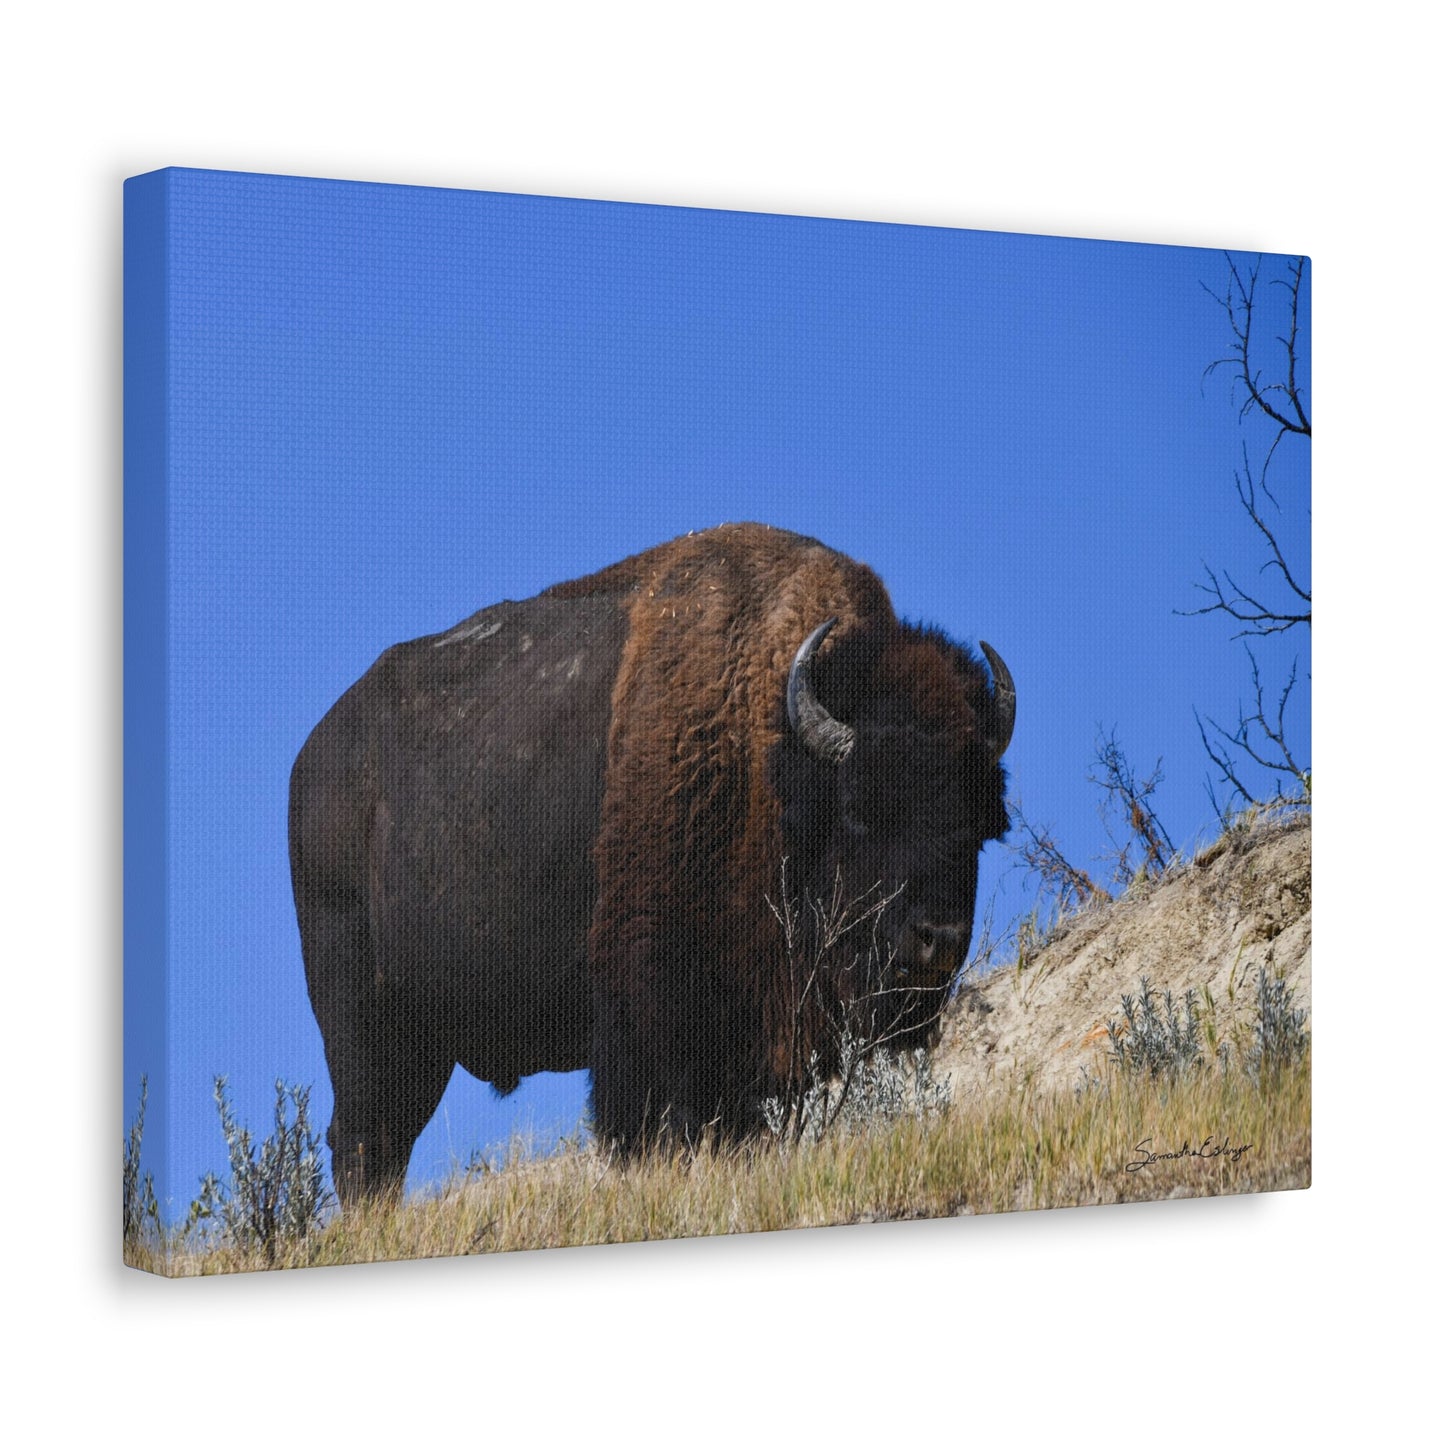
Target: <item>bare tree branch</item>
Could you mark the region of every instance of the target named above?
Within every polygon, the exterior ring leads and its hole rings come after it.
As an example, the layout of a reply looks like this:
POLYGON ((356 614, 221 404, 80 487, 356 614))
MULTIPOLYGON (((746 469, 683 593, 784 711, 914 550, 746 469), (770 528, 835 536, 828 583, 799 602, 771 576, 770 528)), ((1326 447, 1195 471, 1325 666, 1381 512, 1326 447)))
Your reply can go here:
POLYGON ((1023 845, 1013 845, 1029 868, 1038 874, 1046 888, 1057 895, 1062 906, 1066 909, 1072 905, 1082 907, 1094 901, 1107 901, 1111 895, 1093 881, 1085 871, 1074 866, 1063 854, 1050 829, 1037 827, 1027 819, 1017 804, 1010 804, 1010 811, 1014 822, 1029 838, 1023 845))
POLYGON ((1097 738, 1095 760, 1099 772, 1090 772, 1089 779, 1106 792, 1106 802, 1099 813, 1115 849, 1113 857, 1116 883, 1130 881, 1137 870, 1131 856, 1137 844, 1144 869, 1154 877, 1164 873, 1176 854, 1172 841, 1149 800, 1163 779, 1161 758, 1148 778, 1138 778, 1114 733, 1097 738), (1109 825, 1108 808, 1111 804, 1119 808, 1124 817, 1129 835, 1121 845, 1109 825))
MULTIPOLYGON (((1296 599, 1306 605, 1304 610, 1284 610, 1283 604, 1265 601, 1243 590, 1228 571, 1217 573, 1206 563, 1202 564, 1209 580, 1208 585, 1196 583, 1194 587, 1214 599, 1208 606, 1180 611, 1179 616, 1201 616, 1219 611, 1246 625, 1232 637, 1261 636, 1282 632, 1300 624, 1311 625, 1311 593, 1297 579, 1287 560, 1274 530, 1261 514, 1257 501, 1256 480, 1252 473, 1246 446, 1243 453, 1243 472, 1234 473, 1235 487, 1242 509, 1265 540, 1271 554, 1260 570, 1261 574, 1276 569, 1296 599), (1228 589, 1219 582, 1221 574, 1228 589)), ((1259 489, 1267 492, 1261 475, 1259 489)))
POLYGON ((765 1118, 775 1135, 796 1144, 811 1133, 821 1138, 843 1115, 861 1071, 900 1042, 936 1024, 953 991, 893 983, 895 953, 879 936, 881 917, 902 890, 887 894, 877 884, 859 898, 846 898, 839 873, 828 896, 800 899, 787 883, 785 859, 780 876, 780 899, 766 901, 782 928, 791 1008, 787 1071, 778 1096, 764 1103, 765 1118), (925 1001, 926 1012, 915 1008, 925 1001))
MULTIPOLYGON (((1231 755, 1224 745, 1239 749, 1250 761, 1270 772, 1292 777, 1307 796, 1311 785, 1310 770, 1297 760, 1286 739, 1285 714, 1297 681, 1298 661, 1294 663, 1271 716, 1267 714, 1258 662, 1252 650, 1245 648, 1250 658, 1254 710, 1247 713, 1243 704, 1235 727, 1231 732, 1211 718, 1201 719, 1196 710, 1195 716, 1208 757, 1219 771, 1221 778, 1246 805, 1260 805, 1269 800, 1260 797, 1246 785, 1240 773, 1238 759, 1231 755)), ((1215 799, 1216 814, 1223 815, 1215 799)), ((1274 797, 1282 796, 1277 785, 1274 797)))
POLYGON ((1287 380, 1283 382, 1261 382, 1263 372, 1255 367, 1251 351, 1255 321, 1257 283, 1263 258, 1258 256, 1246 280, 1232 254, 1225 253, 1231 277, 1222 297, 1205 285, 1204 289, 1226 311, 1235 340, 1230 348, 1232 355, 1217 360, 1206 367, 1206 376, 1218 368, 1227 367, 1234 380, 1243 382, 1248 395, 1240 410, 1241 419, 1256 407, 1285 431, 1311 436, 1311 426, 1296 381, 1299 294, 1302 280, 1304 257, 1296 258, 1291 264, 1290 335, 1277 338, 1287 350, 1287 380), (1293 419, 1277 409, 1265 397, 1276 394, 1283 396, 1287 409, 1293 412, 1293 419))
MULTIPOLYGON (((1291 266, 1290 332, 1287 339, 1281 338, 1286 346, 1288 357, 1288 372, 1287 393, 1294 408, 1299 424, 1299 430, 1310 436, 1310 423, 1305 413, 1296 382, 1299 297, 1304 267, 1304 257, 1296 257, 1291 266)), ((1273 284, 1286 284, 1278 281, 1273 284)))
MULTIPOLYGON (((1273 555, 1271 560, 1261 568, 1262 572, 1274 567, 1280 571, 1289 587, 1300 600, 1308 604, 1312 601, 1310 593, 1297 582, 1290 569, 1274 533, 1260 515, 1256 502, 1254 480, 1250 472, 1247 447, 1244 451, 1244 478, 1235 473, 1236 491, 1242 505, 1253 523, 1266 539, 1273 555)), ((1307 612, 1300 617, 1290 620, 1309 623, 1311 615, 1307 612)), ((1274 452, 1273 445, 1266 461, 1265 472, 1274 452)), ((1263 489, 1263 471, 1260 484, 1263 489)))
MULTIPOLYGON (((1265 258, 1259 256, 1247 270, 1227 252, 1228 279, 1222 295, 1204 288, 1226 312, 1233 338, 1228 355, 1208 365, 1205 375, 1223 368, 1231 378, 1231 397, 1241 384, 1246 394, 1238 412, 1241 420, 1256 411, 1275 425, 1258 476, 1252 470, 1248 442, 1242 443, 1242 467, 1233 474, 1238 503, 1263 541, 1266 555, 1258 573, 1283 586, 1242 588, 1228 570, 1203 564, 1207 582, 1195 584, 1208 601, 1182 615, 1222 614, 1241 625, 1231 639, 1265 637, 1312 625, 1312 597, 1308 580, 1287 553, 1276 519, 1266 514, 1264 498, 1276 514, 1283 511, 1270 483, 1270 471, 1285 437, 1312 437, 1311 423, 1301 387, 1300 312, 1305 257, 1290 260, 1287 277, 1269 282, 1287 292, 1288 324, 1275 339, 1284 352, 1283 377, 1267 377, 1257 355, 1265 301, 1257 288, 1265 258)), ((1279 777, 1293 777, 1307 796, 1310 785, 1309 765, 1298 760, 1286 738, 1285 713, 1298 679, 1298 659, 1272 708, 1266 707, 1258 660, 1246 641, 1251 671, 1252 708, 1242 703, 1233 730, 1195 714, 1205 751, 1226 789, 1225 808, 1236 798, 1253 805, 1262 803, 1261 787, 1247 780, 1250 764, 1276 776, 1269 786, 1280 797, 1279 777)), ((1211 783, 1208 790, 1217 815, 1226 815, 1211 783)))

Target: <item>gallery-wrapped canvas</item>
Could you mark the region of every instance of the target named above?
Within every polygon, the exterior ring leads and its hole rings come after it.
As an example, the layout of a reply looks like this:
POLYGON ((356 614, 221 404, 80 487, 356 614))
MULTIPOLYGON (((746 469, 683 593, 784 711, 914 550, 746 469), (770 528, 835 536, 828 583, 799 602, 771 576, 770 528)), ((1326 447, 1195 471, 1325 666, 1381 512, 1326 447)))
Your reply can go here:
POLYGON ((125 1259, 161 1274, 222 1272, 1307 1187, 1310 1179, 1310 269, 1300 257, 170 168, 127 181, 125 213, 125 1259))

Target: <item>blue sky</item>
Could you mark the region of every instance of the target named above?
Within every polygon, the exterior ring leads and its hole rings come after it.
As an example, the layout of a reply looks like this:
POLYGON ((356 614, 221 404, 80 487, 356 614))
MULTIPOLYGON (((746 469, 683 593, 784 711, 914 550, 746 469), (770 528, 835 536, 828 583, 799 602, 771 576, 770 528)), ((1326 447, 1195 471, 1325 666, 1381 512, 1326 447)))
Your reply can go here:
MULTIPOLYGON (((127 1014, 125 1077, 129 1113, 143 1072, 152 1078, 147 1137, 159 1190, 179 1208, 225 1156, 210 1092, 213 1074, 228 1074, 239 1116, 265 1132, 275 1077, 311 1083, 318 1129, 332 1103, 319 1036, 307 1002, 286 858, 287 779, 297 749, 334 700, 392 642, 445 628, 485 603, 524 596, 681 533, 731 520, 757 520, 811 534, 875 567, 901 613, 998 648, 1019 685, 1018 729, 1008 759, 1015 797, 1086 868, 1107 845, 1089 772, 1098 731, 1112 729, 1143 772, 1164 759, 1158 809, 1176 844, 1186 846, 1214 822, 1194 712, 1231 719, 1248 683, 1247 659, 1222 618, 1186 618, 1207 560, 1251 585, 1265 556, 1232 491, 1243 440, 1262 456, 1273 429, 1239 419, 1227 378, 1203 372, 1229 345, 1228 319, 1203 288, 1226 285, 1226 257, 1216 251, 197 171, 166 172, 170 207, 168 622, 169 1015, 127 1014)), ((413 1188, 518 1130, 545 1141, 577 1125, 585 1078, 540 1076, 504 1102, 460 1072, 412 1157, 413 1188)), ((1308 442, 1286 441, 1271 473, 1285 548, 1308 564, 1308 442)), ((1295 632, 1258 650, 1271 689, 1299 656, 1293 737, 1309 756, 1308 637, 1295 632)), ((1006 920, 1034 897, 1014 855, 996 845, 985 854, 981 896, 1006 920)), ((1272 288, 1260 362, 1273 364, 1283 291, 1272 288)))

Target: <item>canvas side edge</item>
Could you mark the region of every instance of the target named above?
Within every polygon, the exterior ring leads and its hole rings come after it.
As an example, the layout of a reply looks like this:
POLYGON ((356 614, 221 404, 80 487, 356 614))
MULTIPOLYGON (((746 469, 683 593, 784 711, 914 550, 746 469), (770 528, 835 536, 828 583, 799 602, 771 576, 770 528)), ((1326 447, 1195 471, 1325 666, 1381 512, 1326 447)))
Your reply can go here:
POLYGON ((143 1077, 148 1088, 140 1167, 154 1178, 155 1193, 162 1205, 172 1195, 169 1098, 171 1041, 169 1024, 168 755, 168 547, 170 438, 169 254, 170 172, 160 171, 126 180, 124 189, 123 334, 123 464, 124 820, 123 824, 124 970, 123 1126, 127 1136, 138 1117, 143 1077))

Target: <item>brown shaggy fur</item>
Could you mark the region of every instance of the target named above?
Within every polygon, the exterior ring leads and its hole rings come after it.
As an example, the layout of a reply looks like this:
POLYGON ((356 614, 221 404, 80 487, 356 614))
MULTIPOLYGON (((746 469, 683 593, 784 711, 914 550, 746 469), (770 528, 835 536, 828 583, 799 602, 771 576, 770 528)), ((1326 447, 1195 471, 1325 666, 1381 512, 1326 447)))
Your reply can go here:
POLYGON ((690 1135, 712 1123, 729 1135, 755 1128, 759 1099, 778 1090, 801 1050, 787 1035, 794 1007, 770 898, 776 899, 786 845, 776 759, 788 733, 784 702, 789 669, 801 640, 829 616, 839 620, 819 655, 820 666, 832 658, 831 693, 839 700, 878 684, 909 704, 913 718, 955 748, 979 750, 981 704, 988 700, 982 676, 961 676, 954 657, 928 635, 900 631, 886 591, 873 571, 811 539, 749 523, 681 538, 552 592, 569 598, 623 589, 631 595, 629 632, 614 690, 601 827, 595 850, 599 896, 588 941, 595 999, 594 1098, 600 1128, 626 1144, 666 1120, 690 1135))
POLYGON ((391 647, 317 725, 293 767, 290 818, 293 883, 309 992, 325 1045, 336 1102, 328 1134, 341 1201, 400 1189, 412 1148, 458 1064, 507 1093, 527 1074, 591 1068, 597 1131, 627 1151, 672 1138, 741 1137, 761 1126, 761 1101, 798 1086, 813 1054, 827 1071, 860 1000, 870 1011, 866 1039, 925 1044, 969 943, 981 845, 1004 832, 1003 777, 987 737, 994 708, 983 664, 940 634, 900 624, 876 575, 814 540, 750 523, 687 536, 525 601, 494 603, 446 632, 391 647), (785 857, 789 899, 803 905, 821 897, 882 899, 863 967, 786 944, 770 902, 781 902, 785 857), (819 705, 854 733, 842 762, 817 757, 787 723, 787 679, 801 643, 829 617, 838 619, 813 659, 812 686, 819 705))

